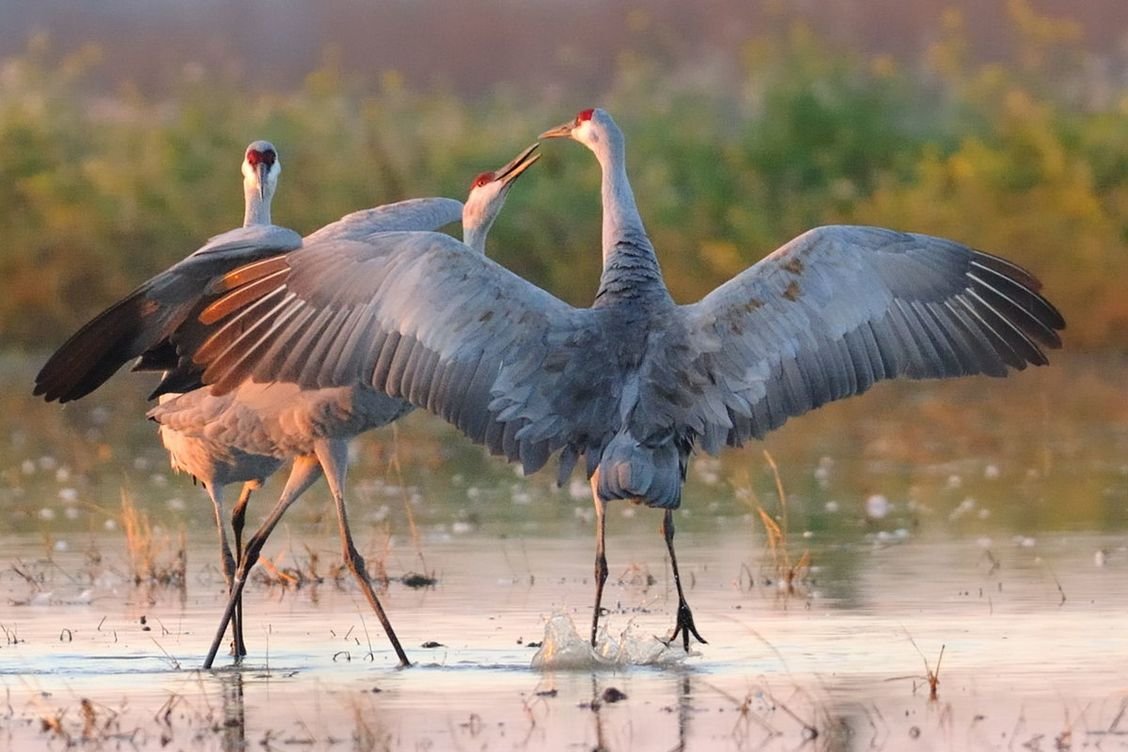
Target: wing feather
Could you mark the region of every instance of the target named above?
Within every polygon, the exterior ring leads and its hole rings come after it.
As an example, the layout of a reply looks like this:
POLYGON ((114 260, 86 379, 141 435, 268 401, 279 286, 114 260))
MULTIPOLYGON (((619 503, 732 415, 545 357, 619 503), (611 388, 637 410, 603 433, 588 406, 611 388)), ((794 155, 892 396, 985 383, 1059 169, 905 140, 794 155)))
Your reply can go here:
POLYGON ((270 224, 238 228, 213 238, 203 247, 140 285, 125 297, 90 320, 56 350, 37 375, 33 392, 49 400, 69 401, 82 397, 96 389, 126 363, 152 350, 159 351, 144 364, 146 368, 164 367, 173 351, 167 346, 168 338, 192 313, 201 299, 209 280, 239 265, 294 250, 302 245, 302 237, 290 230, 270 224))
MULTIPOLYGON (((728 411, 727 443, 738 444, 750 437, 760 437, 792 417, 830 401, 867 391, 877 381, 896 377, 941 378, 971 374, 1002 376, 1009 370, 1047 363, 1045 350, 1059 347, 1063 318, 1039 292, 1040 284, 1029 272, 1009 262, 944 239, 871 227, 831 226, 811 230, 720 287, 698 303, 679 310, 695 349, 690 357, 710 370, 714 393, 728 411)), ((713 397, 695 401, 696 419, 720 428, 713 397)))
MULTIPOLYGON (((528 471, 541 466, 552 452, 573 442, 584 452, 593 436, 600 440, 607 429, 607 416, 615 413, 614 388, 604 394, 591 386, 609 380, 608 365, 587 356, 588 350, 608 352, 595 310, 575 309, 443 234, 419 232, 371 233, 361 241, 334 235, 321 241, 309 237, 301 253, 286 257, 282 273, 247 275, 243 285, 233 278, 208 310, 207 335, 195 350, 195 360, 217 393, 229 391, 244 381, 291 381, 305 388, 323 388, 361 383, 439 414, 492 451, 522 461, 528 471)), ((716 401, 723 417, 725 403, 716 401)))

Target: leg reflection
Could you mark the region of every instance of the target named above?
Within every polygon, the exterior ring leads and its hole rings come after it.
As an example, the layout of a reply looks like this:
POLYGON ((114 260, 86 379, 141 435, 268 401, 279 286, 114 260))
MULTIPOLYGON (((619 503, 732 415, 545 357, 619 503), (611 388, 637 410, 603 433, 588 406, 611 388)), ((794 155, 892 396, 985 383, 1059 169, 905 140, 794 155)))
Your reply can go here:
POLYGON ((223 728, 222 735, 224 752, 245 752, 247 748, 243 676, 242 671, 235 670, 217 673, 222 689, 223 728))

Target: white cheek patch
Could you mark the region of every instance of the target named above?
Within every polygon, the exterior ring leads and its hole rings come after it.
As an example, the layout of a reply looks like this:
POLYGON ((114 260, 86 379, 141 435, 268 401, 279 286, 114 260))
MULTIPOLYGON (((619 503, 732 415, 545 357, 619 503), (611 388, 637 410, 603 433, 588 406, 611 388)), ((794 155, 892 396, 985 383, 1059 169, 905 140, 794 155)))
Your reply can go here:
POLYGON ((598 132, 592 127, 592 121, 588 120, 582 122, 576 129, 576 135, 578 139, 586 143, 597 143, 599 140, 598 132))

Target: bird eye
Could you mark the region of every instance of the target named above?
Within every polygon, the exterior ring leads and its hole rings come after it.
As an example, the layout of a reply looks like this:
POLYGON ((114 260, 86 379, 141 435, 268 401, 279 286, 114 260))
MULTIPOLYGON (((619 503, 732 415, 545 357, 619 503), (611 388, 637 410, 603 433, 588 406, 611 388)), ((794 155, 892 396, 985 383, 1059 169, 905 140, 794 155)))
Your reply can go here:
POLYGON ((268 165, 272 165, 275 163, 277 156, 274 150, 269 149, 261 152, 261 157, 262 161, 268 165))
POLYGON ((470 188, 479 188, 493 181, 493 174, 489 172, 485 172, 478 175, 473 181, 470 188))
POLYGON ((246 154, 245 158, 248 163, 253 166, 257 164, 262 159, 262 155, 258 151, 254 150, 248 150, 246 154))

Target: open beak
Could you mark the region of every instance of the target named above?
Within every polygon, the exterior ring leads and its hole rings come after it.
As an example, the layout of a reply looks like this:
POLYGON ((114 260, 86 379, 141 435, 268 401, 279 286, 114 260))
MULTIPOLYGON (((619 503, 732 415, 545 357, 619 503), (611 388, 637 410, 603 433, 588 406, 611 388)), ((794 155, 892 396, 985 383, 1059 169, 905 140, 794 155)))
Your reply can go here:
POLYGON ((495 172, 495 179, 500 181, 507 186, 511 183, 540 158, 540 154, 536 152, 539 147, 539 143, 533 143, 511 161, 495 172))
POLYGON ((570 120, 540 134, 537 139, 560 138, 566 138, 571 137, 575 122, 574 120, 570 120))

